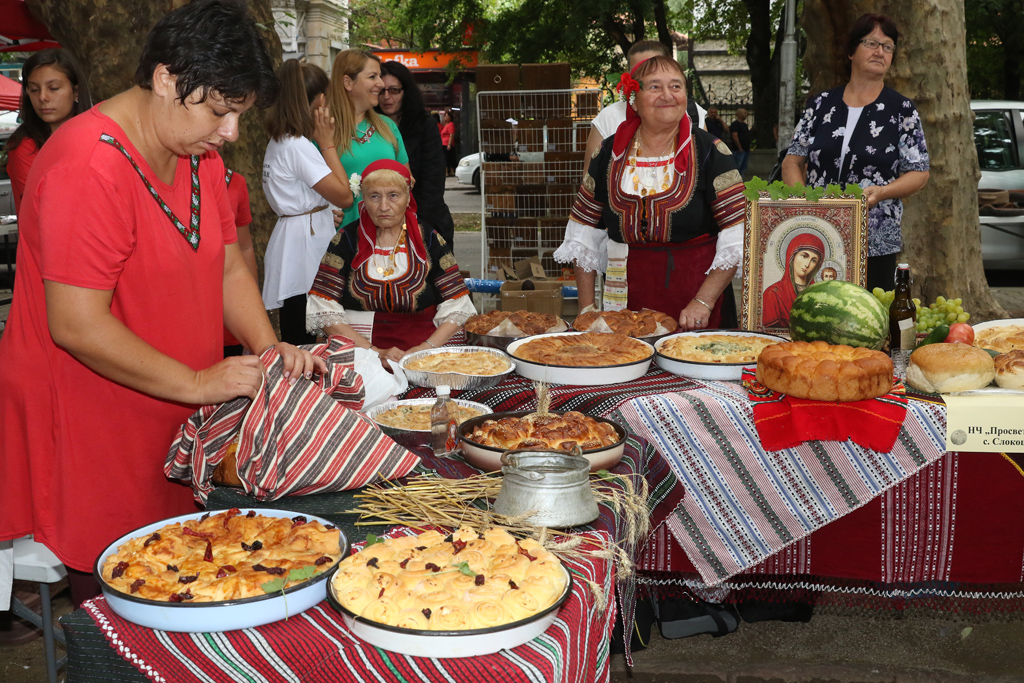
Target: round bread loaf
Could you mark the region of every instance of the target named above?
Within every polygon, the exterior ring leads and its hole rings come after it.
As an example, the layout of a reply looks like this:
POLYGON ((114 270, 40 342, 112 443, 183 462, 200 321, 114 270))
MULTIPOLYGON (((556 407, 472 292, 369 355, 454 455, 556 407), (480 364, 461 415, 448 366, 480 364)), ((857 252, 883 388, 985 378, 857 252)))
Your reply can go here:
POLYGON ((879 397, 889 392, 892 386, 893 366, 888 356, 880 352, 865 348, 829 344, 823 341, 805 342, 798 341, 781 343, 765 347, 758 356, 756 376, 763 385, 773 390, 795 397, 813 400, 849 402, 879 397))
POLYGON ((995 380, 999 387, 1010 389, 1024 390, 1024 349, 1016 349, 1003 353, 994 358, 995 380))
POLYGON ((932 393, 948 393, 981 388, 989 384, 995 376, 994 362, 990 354, 978 348, 962 343, 937 343, 920 347, 911 354, 907 372, 907 381, 915 388, 932 393))

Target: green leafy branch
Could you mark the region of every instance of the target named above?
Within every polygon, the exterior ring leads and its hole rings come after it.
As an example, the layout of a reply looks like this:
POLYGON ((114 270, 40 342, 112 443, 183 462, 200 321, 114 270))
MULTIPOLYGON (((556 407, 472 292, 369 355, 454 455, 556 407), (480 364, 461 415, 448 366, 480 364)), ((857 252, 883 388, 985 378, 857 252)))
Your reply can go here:
POLYGON ((304 581, 314 576, 317 572, 317 567, 314 565, 309 565, 305 567, 291 570, 286 576, 282 576, 261 584, 261 589, 267 594, 280 591, 284 600, 285 610, 285 621, 289 619, 287 603, 287 596, 284 590, 285 586, 291 581, 300 582, 304 581))
POLYGON ((801 184, 789 185, 778 180, 770 183, 756 176, 746 183, 742 193, 749 201, 756 202, 766 192, 772 201, 780 201, 788 199, 804 199, 812 202, 816 202, 822 199, 861 198, 863 194, 862 188, 855 184, 849 184, 842 188, 837 184, 830 184, 825 187, 812 187, 801 184))

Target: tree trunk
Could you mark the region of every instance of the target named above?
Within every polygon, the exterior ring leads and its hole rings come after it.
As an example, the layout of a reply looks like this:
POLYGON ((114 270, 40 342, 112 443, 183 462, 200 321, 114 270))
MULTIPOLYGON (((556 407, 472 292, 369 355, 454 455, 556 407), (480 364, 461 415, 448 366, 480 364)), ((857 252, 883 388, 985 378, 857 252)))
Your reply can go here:
POLYGON ((744 0, 750 20, 751 31, 746 44, 746 60, 749 68, 753 94, 754 118, 754 138, 758 149, 774 149, 773 129, 778 119, 778 66, 779 54, 772 55, 772 35, 771 4, 770 0, 744 0))
POLYGON ((980 175, 975 151, 967 79, 964 5, 962 0, 883 0, 872 2, 853 0, 805 0, 801 25, 809 39, 804 59, 813 94, 846 83, 848 58, 845 51, 849 29, 863 12, 882 12, 894 20, 902 34, 886 84, 914 101, 922 117, 931 162, 930 181, 922 191, 904 201, 905 209, 902 225, 904 248, 901 256, 910 262, 922 301, 932 301, 938 295, 962 298, 973 322, 1007 316, 989 291, 982 264, 980 231, 976 188, 980 175))
MULTIPOLYGON (((187 0, 149 0, 143 3, 132 0, 26 0, 29 10, 47 26, 53 36, 81 62, 86 71, 93 102, 99 102, 131 87, 134 83, 134 75, 146 36, 158 20, 168 12, 187 3, 187 0)), ((249 110, 241 119, 239 139, 225 148, 223 155, 226 166, 245 176, 250 194, 253 219, 251 228, 262 279, 263 255, 276 219, 266 202, 261 183, 263 157, 268 140, 262 121, 262 111, 249 110)), ((280 42, 272 26, 273 20, 269 0, 247 0, 250 12, 261 25, 268 27, 264 34, 276 65, 280 63, 282 51, 280 42)))

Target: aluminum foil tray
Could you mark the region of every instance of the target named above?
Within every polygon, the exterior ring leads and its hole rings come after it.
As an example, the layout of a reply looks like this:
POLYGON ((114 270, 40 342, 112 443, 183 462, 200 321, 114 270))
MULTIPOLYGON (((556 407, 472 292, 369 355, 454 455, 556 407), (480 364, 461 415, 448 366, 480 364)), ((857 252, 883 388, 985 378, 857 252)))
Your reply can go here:
POLYGON ((459 347, 444 347, 419 351, 408 355, 403 358, 400 364, 409 381, 416 386, 434 388, 440 385, 448 385, 453 390, 473 390, 487 388, 497 385, 506 377, 515 371, 516 365, 503 350, 478 346, 463 346, 459 347), (473 353, 483 352, 498 356, 509 362, 509 368, 495 375, 474 375, 457 372, 435 372, 410 370, 407 365, 411 361, 419 358, 442 353, 473 353))
MULTIPOLYGON (((401 429, 381 424, 376 422, 376 416, 387 411, 400 406, 433 405, 436 399, 431 397, 422 399, 410 399, 387 402, 371 408, 364 413, 367 417, 374 421, 378 428, 385 434, 404 446, 429 445, 431 434, 430 429, 422 430, 401 429)), ((454 403, 477 410, 482 414, 476 417, 482 417, 493 412, 491 408, 485 404, 458 399, 451 399, 454 403)))

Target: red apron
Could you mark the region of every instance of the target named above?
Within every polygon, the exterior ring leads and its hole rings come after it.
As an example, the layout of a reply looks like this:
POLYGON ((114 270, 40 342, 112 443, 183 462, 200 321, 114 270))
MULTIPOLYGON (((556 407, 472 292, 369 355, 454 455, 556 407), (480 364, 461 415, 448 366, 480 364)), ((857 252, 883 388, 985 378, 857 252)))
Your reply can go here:
POLYGON ((424 343, 436 329, 433 321, 436 314, 436 305, 420 311, 411 313, 395 313, 378 311, 374 313, 371 342, 374 347, 385 350, 394 347, 406 350, 424 343))
MULTIPOLYGON (((629 310, 638 311, 644 308, 654 309, 678 319, 680 312, 691 302, 706 278, 706 273, 710 268, 716 252, 717 236, 705 235, 680 244, 660 243, 630 243, 626 270, 628 287, 627 304, 629 310)), ((720 328, 722 315, 722 297, 720 296, 712 309, 707 328, 720 328)))

